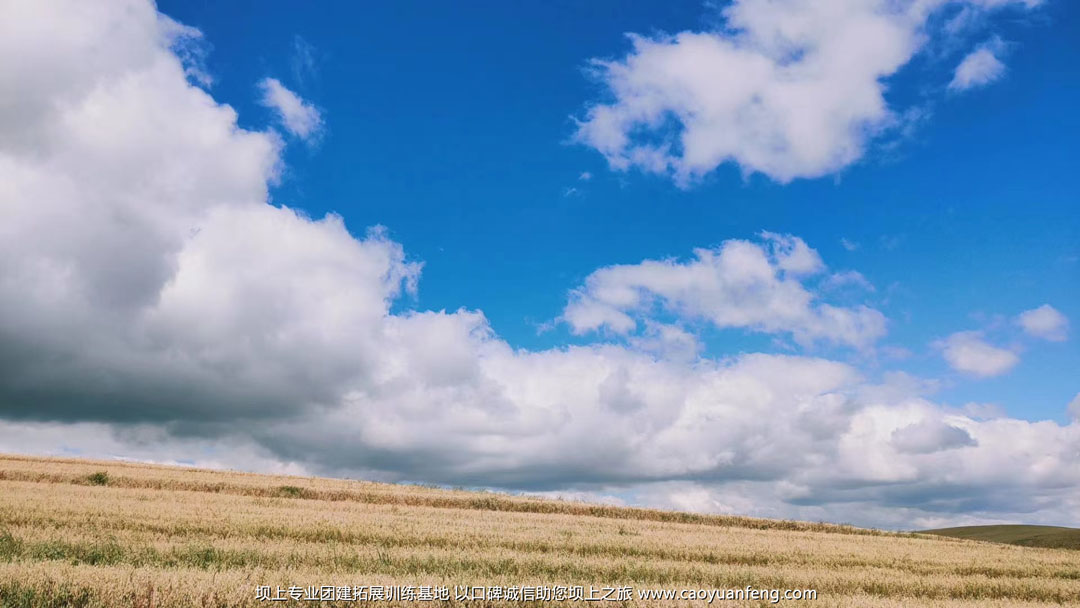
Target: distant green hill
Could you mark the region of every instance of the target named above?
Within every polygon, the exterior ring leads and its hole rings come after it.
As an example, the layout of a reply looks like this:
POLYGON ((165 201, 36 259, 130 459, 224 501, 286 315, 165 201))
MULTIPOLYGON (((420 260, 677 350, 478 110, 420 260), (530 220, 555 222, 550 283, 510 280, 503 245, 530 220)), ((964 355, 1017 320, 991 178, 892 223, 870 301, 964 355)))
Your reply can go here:
POLYGON ((1080 549, 1080 529, 1075 528, 1033 525, 987 525, 946 528, 923 531, 926 533, 950 537, 1010 544, 1033 547, 1080 549))

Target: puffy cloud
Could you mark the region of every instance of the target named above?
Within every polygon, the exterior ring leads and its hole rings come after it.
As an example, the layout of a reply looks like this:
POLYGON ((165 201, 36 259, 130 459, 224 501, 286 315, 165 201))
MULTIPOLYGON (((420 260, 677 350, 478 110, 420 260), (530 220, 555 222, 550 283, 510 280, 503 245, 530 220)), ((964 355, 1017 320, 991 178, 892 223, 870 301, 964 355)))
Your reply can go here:
POLYGON ((720 328, 735 327, 771 333, 789 333, 801 344, 810 344, 818 340, 861 348, 867 347, 884 334, 886 321, 880 312, 865 306, 841 307, 815 301, 815 296, 800 280, 822 271, 825 267, 818 254, 800 238, 764 232, 763 243, 729 239, 716 249, 694 249, 694 259, 686 262, 671 260, 646 260, 637 264, 605 267, 591 273, 582 286, 573 292, 562 318, 579 334, 604 328, 619 334, 629 334, 638 327, 637 317, 648 318, 658 306, 665 312, 690 320, 705 320, 720 328))
POLYGON ((1019 357, 1012 351, 996 347, 986 342, 980 332, 966 331, 952 334, 948 338, 934 343, 941 351, 946 361, 953 369, 977 376, 986 377, 996 376, 1007 372, 1019 362, 1019 357))
POLYGON ((274 110, 281 122, 288 132, 304 140, 311 140, 319 134, 323 127, 323 122, 320 112, 312 105, 287 88, 279 80, 272 78, 266 78, 259 82, 258 87, 261 93, 260 103, 265 106, 274 110))
POLYGON ((819 256, 795 237, 764 235, 762 242, 731 241, 686 263, 650 262, 626 273, 634 282, 599 280, 593 315, 617 324, 620 315, 646 329, 625 345, 599 343, 535 351, 515 348, 497 336, 481 311, 395 311, 391 305, 417 284, 421 268, 381 229, 355 236, 336 215, 316 219, 267 202, 282 143, 271 133, 241 130, 232 111, 195 86, 173 43, 174 28, 146 2, 38 2, 0 20, 2 52, 33 61, 0 64, 0 84, 21 94, 0 104, 0 394, 0 450, 134 458, 163 462, 488 486, 606 497, 663 506, 899 526, 951 517, 1002 517, 1021 512, 1076 522, 1080 425, 975 419, 927 401, 895 377, 876 387, 847 364, 815 357, 746 354, 726 359, 701 358, 695 338, 678 325, 631 317, 625 286, 643 284, 672 303, 712 320, 858 344, 875 332, 840 330, 859 309, 826 308, 799 282, 823 271, 819 256), (695 297, 702 290, 727 299, 727 311, 695 297), (975 442, 962 448, 956 428, 975 442))
MULTIPOLYGON (((974 14, 1014 3, 1032 8, 1032 2, 967 0, 783 0, 735 0, 720 11, 722 26, 713 30, 652 36, 630 35, 633 50, 621 60, 593 60, 594 74, 610 91, 611 102, 593 104, 579 121, 576 140, 601 152, 615 170, 634 168, 671 175, 684 186, 726 162, 735 162, 745 174, 759 172, 781 182, 833 173, 860 159, 872 138, 904 123, 904 112, 891 109, 884 97, 885 81, 909 62, 932 35, 931 18, 944 7, 959 5, 974 14)), ((983 54, 957 74, 961 82, 972 85, 993 75, 993 66, 983 54)))
POLYGON ((953 79, 947 87, 952 91, 962 91, 987 85, 1001 78, 1005 72, 1005 67, 995 54, 995 50, 988 46, 983 46, 973 51, 964 58, 955 70, 953 79))
POLYGON ((1022 312, 1017 318, 1017 322, 1027 334, 1050 341, 1063 341, 1067 338, 1069 323, 1068 319, 1059 311, 1047 303, 1040 307, 1022 312))
POLYGON ((1080 422, 1080 393, 1078 393, 1067 406, 1067 409, 1073 420, 1080 422))
POLYGON ((0 112, 0 204, 5 220, 0 226, 1 392, 6 415, 67 419, 89 410, 99 419, 129 420, 214 419, 292 410, 323 399, 337 399, 343 380, 375 352, 367 338, 402 284, 414 281, 419 267, 404 261, 401 247, 376 233, 358 242, 335 216, 316 221, 267 204, 268 184, 275 180, 280 143, 274 135, 238 129, 235 112, 188 82, 185 67, 172 48, 177 27, 142 0, 91 8, 82 3, 51 3, 20 9, 17 18, 6 18, 2 45, 21 44, 4 52, 39 66, 39 71, 25 70, 23 61, 3 66, 0 77, 18 96, 0 112))

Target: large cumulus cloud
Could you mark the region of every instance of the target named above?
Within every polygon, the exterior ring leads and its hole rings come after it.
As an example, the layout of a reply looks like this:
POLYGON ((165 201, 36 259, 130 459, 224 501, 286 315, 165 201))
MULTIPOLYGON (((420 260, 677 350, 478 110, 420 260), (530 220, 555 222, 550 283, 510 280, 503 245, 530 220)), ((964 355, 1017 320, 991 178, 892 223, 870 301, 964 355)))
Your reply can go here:
MULTIPOLYGON (((633 340, 533 351, 517 349, 500 338, 480 311, 393 311, 392 303, 417 285, 421 269, 381 228, 354 234, 337 215, 316 219, 268 202, 282 143, 273 133, 240 129, 233 109, 214 101, 180 46, 199 34, 160 15, 145 1, 122 2, 2 5, 0 53, 24 59, 0 64, 0 87, 19 92, 0 101, 0 450, 116 455, 162 461, 490 486, 542 492, 571 492, 674 507, 900 525, 965 517, 992 519, 1026 513, 1030 519, 1076 523, 1080 425, 978 418, 934 404, 907 384, 871 386, 850 364, 809 356, 757 354, 703 359, 687 331, 663 324, 633 340)), ((834 334, 822 307, 798 280, 825 268, 817 254, 795 237, 765 234, 763 244, 733 244, 758 262, 754 286, 798 296, 796 309, 762 307, 750 321, 727 324, 755 331, 804 332, 808 341, 834 334)), ((714 274, 724 252, 698 255, 699 269, 652 267, 631 284, 681 303, 690 294, 734 295, 714 274), (678 284, 675 293, 662 290, 664 276, 678 284)), ((839 341, 865 347, 884 331, 880 314, 871 310, 870 336, 839 341)), ((618 312, 599 278, 583 294, 618 312)))

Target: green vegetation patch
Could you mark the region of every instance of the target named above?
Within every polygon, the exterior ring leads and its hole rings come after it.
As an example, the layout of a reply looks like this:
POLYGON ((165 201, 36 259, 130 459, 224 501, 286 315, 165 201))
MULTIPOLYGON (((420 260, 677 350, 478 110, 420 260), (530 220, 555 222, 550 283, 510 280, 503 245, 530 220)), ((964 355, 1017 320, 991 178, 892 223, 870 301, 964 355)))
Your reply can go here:
POLYGON ((105 486, 109 484, 109 474, 104 471, 98 471, 87 476, 86 480, 90 485, 105 486))
POLYGON ((97 608, 105 605, 92 591, 63 585, 31 586, 15 581, 0 581, 0 608, 97 608))
POLYGON ((1064 527, 1032 525, 987 525, 985 526, 972 526, 927 530, 925 533, 955 538, 1001 543, 1032 547, 1080 550, 1080 529, 1064 527))
POLYGON ((308 492, 304 489, 300 487, 287 485, 277 487, 277 495, 288 498, 304 498, 308 497, 308 492))

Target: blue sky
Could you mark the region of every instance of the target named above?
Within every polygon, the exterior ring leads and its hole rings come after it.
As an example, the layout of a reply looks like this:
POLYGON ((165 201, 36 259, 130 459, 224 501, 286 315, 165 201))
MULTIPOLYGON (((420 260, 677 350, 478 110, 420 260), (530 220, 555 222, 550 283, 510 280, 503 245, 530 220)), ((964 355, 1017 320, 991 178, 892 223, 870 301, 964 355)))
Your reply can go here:
POLYGON ((1080 137, 1080 8, 1060 0, 737 0, 721 3, 389 3, 181 2, 56 0, 0 16, 0 56, 20 57, 1 68, 0 142, 0 452, 76 455, 299 474, 479 487, 688 510, 908 528, 1004 522, 1080 525, 1080 213, 1075 167, 1080 137))
MULTIPOLYGON (((162 12, 203 31, 212 48, 207 58, 215 97, 237 108, 243 125, 261 129, 273 118, 252 93, 251 83, 270 74, 318 107, 329 125, 318 144, 288 148, 286 173, 273 192, 274 201, 315 215, 339 212, 354 232, 381 223, 425 269, 417 298, 401 305, 423 309, 482 309, 496 331, 516 347, 540 348, 578 341, 564 326, 537 331, 562 313, 568 291, 599 266, 689 255, 691 250, 768 230, 800 236, 834 268, 859 270, 877 289, 867 298, 890 319, 885 344, 909 349, 909 360, 879 360, 866 367, 868 375, 898 369, 944 381, 938 398, 957 405, 971 401, 997 403, 1015 417, 1065 421, 1080 365, 1076 342, 1024 344, 1022 362, 1005 377, 972 380, 952 373, 929 344, 956 331, 989 328, 1004 343, 1019 341, 1017 330, 1001 320, 1048 302, 1071 319, 1080 318, 1080 188, 1073 176, 1080 132, 1080 47, 1069 33, 1080 29, 1080 11, 1067 2, 1049 2, 1034 12, 1005 9, 969 37, 937 42, 888 80, 886 100, 926 113, 908 132, 876 141, 861 160, 833 175, 781 184, 759 174, 745 177, 728 162, 688 189, 639 170, 613 171, 596 151, 570 141, 587 104, 604 99, 603 86, 585 72, 590 58, 618 58, 630 49, 625 33, 674 32, 705 27, 716 18, 707 8, 690 3, 628 5, 616 2, 452 5, 423 3, 345 5, 301 12, 289 3, 160 3, 162 12), (1007 42, 1005 76, 983 88, 954 94, 945 90, 957 62, 988 30, 1007 42), (841 238, 859 246, 848 252, 841 238)), ((708 352, 716 356, 773 347, 769 337, 729 328, 707 335, 708 352)))

